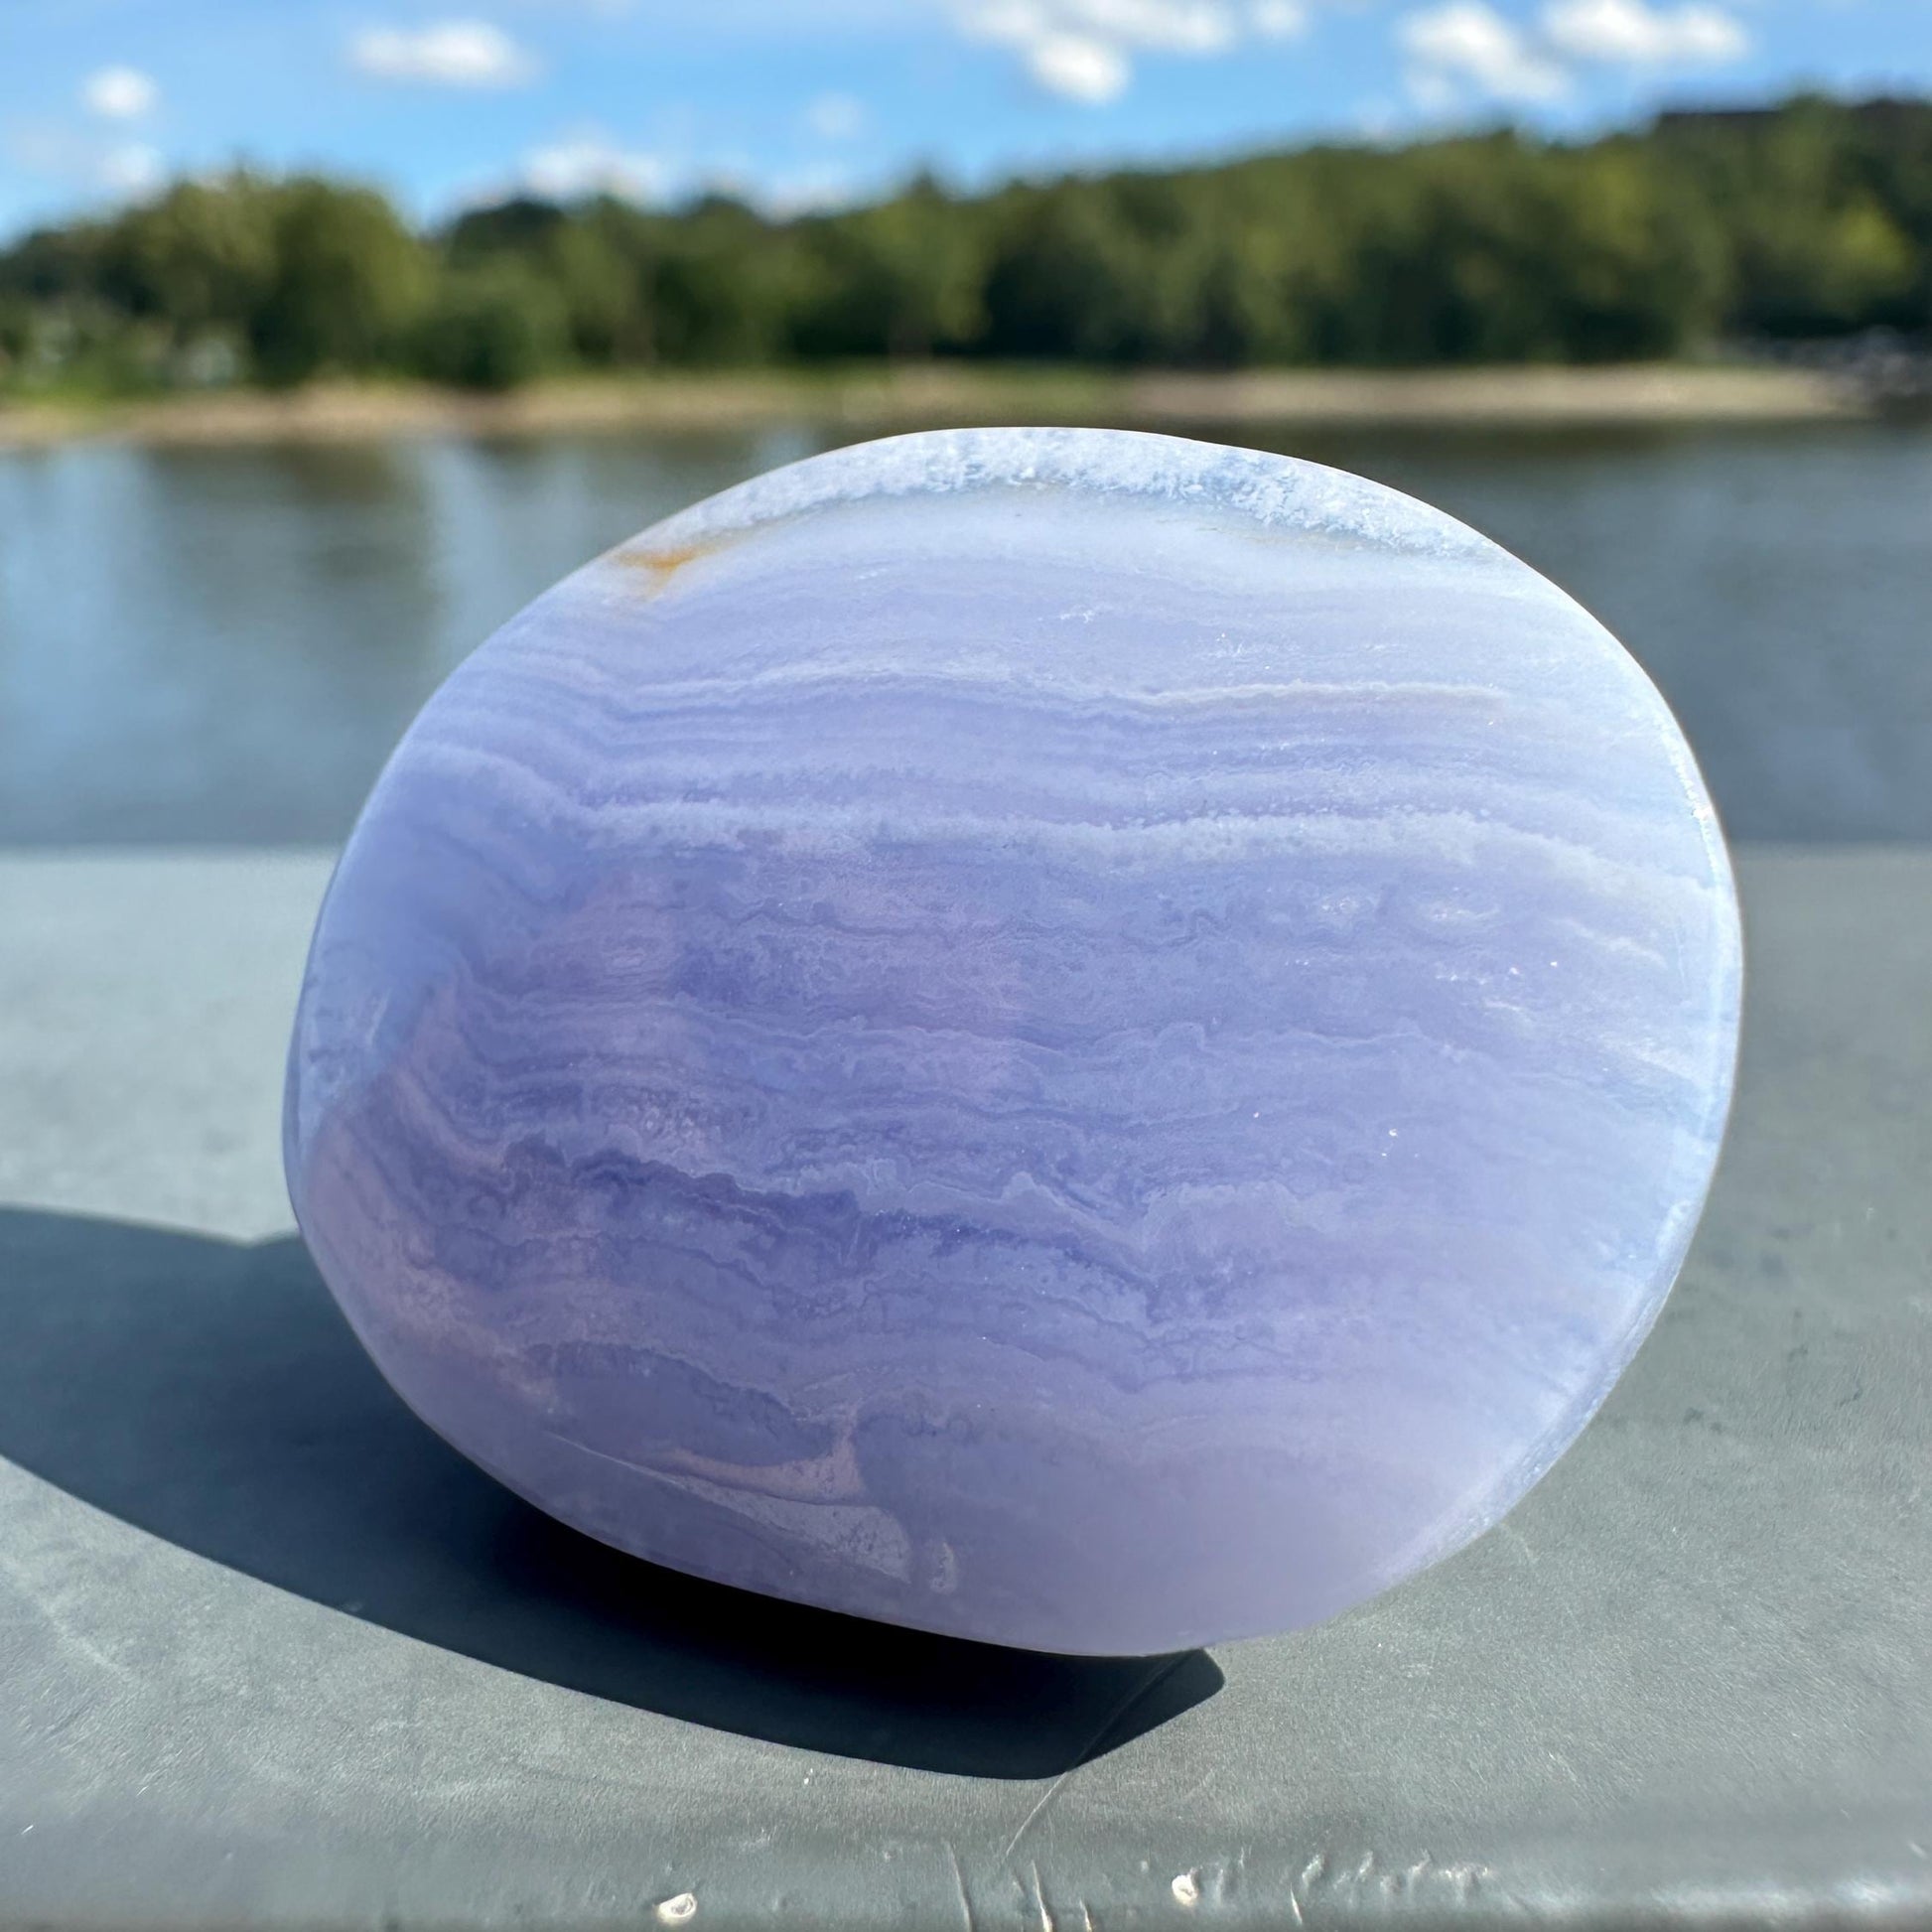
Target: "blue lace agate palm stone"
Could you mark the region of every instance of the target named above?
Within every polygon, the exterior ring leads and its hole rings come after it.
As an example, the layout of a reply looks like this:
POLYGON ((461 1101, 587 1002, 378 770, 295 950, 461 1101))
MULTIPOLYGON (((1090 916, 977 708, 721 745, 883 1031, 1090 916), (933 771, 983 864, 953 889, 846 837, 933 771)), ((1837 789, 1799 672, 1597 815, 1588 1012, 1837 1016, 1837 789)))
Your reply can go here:
POLYGON ((483 1468, 562 1519, 641 1557, 777 1596, 981 1639, 1074 1653, 1146 1653, 1319 1620, 1454 1550, 1501 1516, 1576 1436, 1648 1329, 1680 1266, 1716 1162, 1734 1060, 1741 949, 1725 851, 1694 763, 1665 704, 1615 639, 1548 581, 1446 515, 1365 481, 1299 461, 1139 434, 997 430, 902 437, 802 462, 679 514, 560 584, 465 662, 413 725, 366 805, 322 911, 291 1053, 286 1156, 300 1225, 356 1331, 405 1400, 483 1468))

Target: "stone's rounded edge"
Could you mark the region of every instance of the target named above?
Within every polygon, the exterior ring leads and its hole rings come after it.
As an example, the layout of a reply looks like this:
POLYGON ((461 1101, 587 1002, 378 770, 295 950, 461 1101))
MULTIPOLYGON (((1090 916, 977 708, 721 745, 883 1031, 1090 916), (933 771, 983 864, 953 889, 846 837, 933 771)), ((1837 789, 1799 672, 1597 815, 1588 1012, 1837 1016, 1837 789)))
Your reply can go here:
MULTIPOLYGON (((284 1186, 292 1216, 305 1243, 313 1250, 314 1244, 305 1214, 306 1151, 314 1135, 304 1107, 309 1088, 304 1074, 310 1031, 314 1023, 313 995, 320 976, 332 901, 345 875, 347 858, 370 808, 366 797, 348 839, 335 857, 310 932, 292 1015, 284 1057, 279 1130, 284 1186)), ((384 765, 392 764, 409 738, 407 730, 384 765)))
MULTIPOLYGON (((1714 1081, 1707 1127, 1714 1154, 1700 1194, 1688 1205, 1683 1247, 1686 1252, 1701 1220, 1722 1155, 1734 1103, 1741 1041, 1743 1004, 1747 959, 1742 908, 1730 846, 1695 751, 1667 699, 1657 690, 1657 701, 1675 728, 1667 749, 1675 763, 1707 854, 1711 889, 1719 896, 1723 910, 1723 958, 1713 960, 1713 975, 1726 985, 1725 1047, 1714 1081)), ((1656 688, 1645 669, 1632 658, 1635 673, 1656 688)))
MULTIPOLYGON (((1611 646, 1625 676, 1643 692, 1659 718, 1658 745, 1676 780, 1687 815, 1695 822, 1705 862, 1702 887, 1717 897, 1720 910, 1710 962, 1711 984, 1725 991, 1721 1015, 1723 1046, 1711 1070, 1710 1105, 1702 1129, 1713 1151, 1701 1190, 1685 1206, 1687 1219, 1678 1266, 1700 1221, 1722 1153, 1734 1097, 1741 1033, 1745 951, 1741 906, 1729 844, 1700 762, 1674 708, 1647 669, 1600 618, 1561 586, 1512 553, 1504 553, 1559 604, 1574 613, 1611 646)), ((1634 1327, 1624 1359, 1625 1365, 1653 1324, 1675 1279, 1675 1271, 1657 1298, 1657 1307, 1634 1327)))
MULTIPOLYGON (((781 1588, 747 1582, 702 1555, 665 1552, 646 1539, 615 1528, 517 1474, 511 1462, 486 1447, 476 1447, 474 1438, 396 1380, 390 1363, 357 1330, 359 1339, 396 1395, 425 1427, 509 1492, 574 1531, 641 1563, 777 1602, 995 1649, 1088 1661, 1149 1659, 1284 1634, 1280 1627, 1216 1626, 1177 1636, 1170 1630, 1112 1643, 1077 1642, 1048 1625, 996 1631, 971 1614, 946 1614, 949 1598, 908 1596, 888 1611, 854 1608, 849 1598, 808 1579, 792 1579, 781 1588)), ((1353 1605, 1339 1605, 1330 1614, 1294 1627, 1314 1628, 1353 1605)))
POLYGON ((1141 431, 1011 427, 916 432, 841 447, 768 472, 667 517, 609 553, 620 558, 642 547, 662 554, 699 550, 765 524, 844 504, 1002 487, 1051 487, 1131 494, 1160 504, 1213 506, 1266 526, 1335 536, 1447 560, 1492 561, 1510 554, 1449 514, 1378 483, 1308 460, 1141 431))
MULTIPOLYGON (((1701 833, 1709 865, 1703 887, 1717 900, 1708 975, 1714 1003, 1714 1047, 1706 1084, 1707 1110, 1691 1136, 1703 1153, 1697 1161, 1697 1183, 1675 1203, 1673 1238, 1660 1257, 1650 1294, 1634 1305, 1628 1324, 1604 1354, 1596 1382, 1582 1389, 1562 1415, 1513 1466, 1499 1472, 1487 1494, 1472 1500, 1458 1524, 1442 1526, 1385 1564, 1382 1577, 1363 1601, 1446 1561, 1502 1524, 1577 1444, 1612 1394, 1660 1320, 1680 1279, 1718 1177, 1734 1103, 1741 1044, 1745 955, 1741 907, 1731 854, 1693 751, 1674 713, 1641 664, 1625 651, 1630 673, 1650 690, 1669 727, 1664 743, 1701 833)), ((1586 610, 1586 614, 1622 649, 1621 642, 1586 610)))

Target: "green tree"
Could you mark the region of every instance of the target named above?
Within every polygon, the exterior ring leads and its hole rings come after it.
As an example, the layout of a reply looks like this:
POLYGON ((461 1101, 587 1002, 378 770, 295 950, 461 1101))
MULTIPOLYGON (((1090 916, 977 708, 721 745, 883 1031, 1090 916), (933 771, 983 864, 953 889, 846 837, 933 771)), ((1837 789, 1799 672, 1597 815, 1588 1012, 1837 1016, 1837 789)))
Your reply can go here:
POLYGON ((740 364, 776 360, 789 344, 792 318, 807 275, 794 232, 768 221, 739 201, 715 196, 704 199, 677 218, 656 224, 644 275, 658 352, 665 361, 686 364, 740 364))
POLYGON ((1135 238, 1100 186, 1078 181, 1007 191, 989 209, 992 236, 985 296, 987 323, 982 345, 999 356, 1116 361, 1133 360, 1148 334, 1147 267, 1135 238))
POLYGON ((803 354, 922 356, 970 344, 983 325, 984 248, 979 222, 955 207, 934 181, 924 177, 904 194, 880 206, 805 221, 798 229, 802 258, 792 344, 803 354))
POLYGON ((554 288, 526 264, 512 257, 454 267, 446 272, 416 330, 414 365, 433 380, 466 388, 501 391, 523 385, 562 359, 567 341, 565 309, 554 288))
POLYGON ((216 183, 178 183, 156 202, 126 211, 105 234, 98 275, 102 291, 132 314, 162 321, 178 345, 214 333, 242 338, 269 298, 278 274, 277 189, 243 172, 216 183))
POLYGON ((425 249, 379 193, 304 177, 280 185, 273 198, 274 271, 249 319, 248 336, 258 368, 272 383, 294 383, 327 369, 363 370, 396 362, 431 294, 431 262, 425 249))
POLYGON ((425 241, 369 189, 248 173, 175 187, 146 207, 31 233, 0 253, 8 382, 189 380, 235 345, 267 380, 408 364, 460 382, 504 386, 550 365, 744 364, 793 357, 960 355, 1202 366, 1608 360, 1689 353, 1722 340, 1826 338, 1875 328, 1932 333, 1932 102, 1797 99, 1775 109, 1667 114, 1653 127, 1571 144, 1506 130, 1386 149, 1330 145, 1184 170, 1071 178, 957 199, 926 180, 865 208, 779 220, 723 196, 674 210, 638 208, 604 195, 565 207, 524 197, 474 211, 425 241))

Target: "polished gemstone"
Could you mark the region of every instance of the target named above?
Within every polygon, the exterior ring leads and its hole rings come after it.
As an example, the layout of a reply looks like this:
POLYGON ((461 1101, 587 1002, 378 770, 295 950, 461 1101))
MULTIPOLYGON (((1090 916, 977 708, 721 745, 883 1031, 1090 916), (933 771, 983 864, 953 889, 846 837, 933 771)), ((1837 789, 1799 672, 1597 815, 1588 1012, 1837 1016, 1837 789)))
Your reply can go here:
POLYGON ((1713 1171, 1730 1089, 1741 966, 1724 844, 1690 754, 1660 696, 1606 630, 1546 580, 1447 514, 1310 463, 1152 436, 992 430, 904 437, 811 459, 678 514, 563 582, 482 646, 417 719, 366 805, 322 912, 291 1054, 286 1153, 299 1220, 349 1320, 404 1398, 479 1464, 565 1521, 645 1558, 778 1596, 1004 1643, 1072 1652, 1147 1653, 1322 1619, 1455 1549, 1500 1517, 1573 1440, 1643 1337, 1679 1269, 1713 1171))

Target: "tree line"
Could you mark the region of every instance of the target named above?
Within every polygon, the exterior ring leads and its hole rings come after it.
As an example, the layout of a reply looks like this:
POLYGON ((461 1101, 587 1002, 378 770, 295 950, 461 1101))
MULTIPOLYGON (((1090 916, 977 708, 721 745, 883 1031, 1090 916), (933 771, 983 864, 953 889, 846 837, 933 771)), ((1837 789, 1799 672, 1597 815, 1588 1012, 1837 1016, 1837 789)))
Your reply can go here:
POLYGON ((1806 96, 1772 108, 1666 114, 1645 128, 1570 144, 1507 130, 1394 147, 1326 145, 1196 168, 1073 176, 961 198, 927 178, 871 207, 777 218, 724 196, 658 211, 600 195, 568 206, 517 198, 420 234, 373 188, 239 170, 217 180, 182 182, 139 207, 27 234, 0 254, 0 384, 141 387, 235 381, 293 384, 323 373, 401 373, 473 387, 508 387, 551 370, 801 363, 859 358, 943 356, 1190 367, 1594 361, 1686 355, 1724 342, 1932 331, 1932 100, 1838 102, 1806 96))

